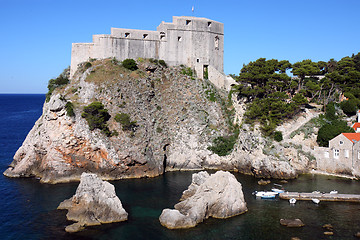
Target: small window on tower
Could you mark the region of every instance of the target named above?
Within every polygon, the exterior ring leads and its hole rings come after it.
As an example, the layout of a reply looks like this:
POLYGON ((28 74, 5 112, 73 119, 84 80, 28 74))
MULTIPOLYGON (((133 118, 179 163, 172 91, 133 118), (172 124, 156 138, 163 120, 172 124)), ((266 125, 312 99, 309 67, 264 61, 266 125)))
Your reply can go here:
POLYGON ((210 26, 211 28, 211 24, 213 23, 209 22, 207 23, 209 28, 210 26))
POLYGON ((148 34, 143 34, 143 39, 147 39, 148 38, 148 34))
POLYGON ((191 22, 191 20, 186 20, 186 25, 189 25, 191 22))
POLYGON ((179 42, 182 41, 182 37, 180 36, 178 36, 178 40, 179 42))
POLYGON ((200 61, 200 59, 198 57, 196 61, 197 61, 198 64, 200 61))
POLYGON ((164 32, 160 32, 160 40, 163 40, 165 37, 165 33, 164 32))
POLYGON ((219 50, 219 38, 217 35, 215 38, 215 50, 219 50))
POLYGON ((130 33, 125 33, 125 37, 128 38, 126 37, 130 37, 130 33))

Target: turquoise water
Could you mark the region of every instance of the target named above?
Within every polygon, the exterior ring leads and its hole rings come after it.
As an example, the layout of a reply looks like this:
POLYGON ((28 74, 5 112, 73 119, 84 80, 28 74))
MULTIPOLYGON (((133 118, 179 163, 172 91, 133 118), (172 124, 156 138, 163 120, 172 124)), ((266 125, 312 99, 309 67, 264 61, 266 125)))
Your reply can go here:
MULTIPOLYGON (((35 179, 10 179, 0 175, 0 239, 190 239, 194 240, 201 239, 289 239, 296 236, 302 239, 354 239, 353 234, 360 230, 360 204, 350 203, 321 202, 318 206, 309 201, 298 201, 295 206, 290 206, 288 201, 276 199, 272 200, 255 199, 251 194, 254 190, 270 189, 272 184, 264 187, 257 185, 257 180, 250 176, 234 174, 242 184, 245 197, 249 211, 242 215, 227 219, 208 219, 194 228, 185 230, 168 230, 160 225, 158 218, 163 208, 172 208, 191 181, 191 172, 171 172, 156 178, 135 179, 116 181, 112 182, 115 186, 117 193, 129 215, 129 220, 122 223, 109 224, 98 227, 93 227, 77 234, 69 234, 64 231, 64 227, 71 223, 66 220, 66 211, 55 210, 59 203, 74 194, 78 183, 50 185, 46 184, 41 184, 35 179), (300 218, 306 225, 302 228, 291 229, 281 226, 278 221, 282 218, 300 218), (324 236, 322 226, 328 223, 334 226, 334 235, 330 237, 324 236)), ((41 110, 44 99, 44 95, 0 95, 0 148, 0 169, 2 173, 11 161, 12 157, 37 119, 41 114, 41 110)), ((293 180, 283 185, 288 191, 330 191, 336 189, 341 193, 360 193, 359 181, 323 176, 303 175, 299 179, 293 180)))

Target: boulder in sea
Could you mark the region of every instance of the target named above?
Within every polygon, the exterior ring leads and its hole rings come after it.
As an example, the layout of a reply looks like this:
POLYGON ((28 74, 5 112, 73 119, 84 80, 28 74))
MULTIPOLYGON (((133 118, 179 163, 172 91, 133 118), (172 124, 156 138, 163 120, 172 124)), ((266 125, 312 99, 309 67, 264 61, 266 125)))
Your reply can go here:
POLYGON ((203 171, 192 175, 192 182, 188 189, 184 191, 179 203, 174 206, 175 209, 164 209, 159 219, 161 224, 169 229, 188 228, 193 227, 197 224, 210 217, 219 218, 227 218, 247 212, 247 208, 241 185, 231 173, 222 171, 219 171, 214 174, 210 175, 207 172, 203 171))
POLYGON ((69 220, 77 222, 66 227, 64 231, 71 232, 75 232, 80 231, 87 226, 99 225, 105 223, 118 222, 127 220, 128 214, 124 209, 120 200, 116 195, 114 186, 111 184, 98 178, 96 174, 82 173, 80 183, 74 196, 60 203, 58 209, 68 209, 67 218, 69 220))
POLYGON ((306 225, 299 219, 280 219, 280 224, 284 226, 291 227, 302 227, 306 225))

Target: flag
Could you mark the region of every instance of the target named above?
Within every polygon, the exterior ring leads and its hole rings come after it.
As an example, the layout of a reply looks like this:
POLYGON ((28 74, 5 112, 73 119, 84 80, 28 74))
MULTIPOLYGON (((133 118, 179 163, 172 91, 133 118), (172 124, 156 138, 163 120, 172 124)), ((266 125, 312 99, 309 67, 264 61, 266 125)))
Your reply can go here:
POLYGON ((194 12, 194 6, 192 6, 192 12, 194 12))

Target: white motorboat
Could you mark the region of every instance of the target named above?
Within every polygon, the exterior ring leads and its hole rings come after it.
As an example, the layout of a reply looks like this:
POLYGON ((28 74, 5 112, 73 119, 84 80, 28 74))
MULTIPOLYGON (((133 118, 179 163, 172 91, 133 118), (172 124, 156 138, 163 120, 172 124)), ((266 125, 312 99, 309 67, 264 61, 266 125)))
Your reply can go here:
POLYGON ((290 200, 289 198, 289 203, 291 204, 295 204, 297 200, 295 198, 291 198, 290 200))
POLYGON ((312 200, 315 204, 319 204, 320 200, 315 198, 312 199, 312 200))
POLYGON ((264 199, 271 199, 275 198, 278 193, 270 191, 256 191, 253 193, 256 197, 260 197, 264 199))
POLYGON ((334 190, 330 191, 330 194, 338 194, 338 191, 337 190, 334 190))
POLYGON ((274 192, 278 193, 277 194, 285 192, 284 191, 284 190, 276 188, 274 188, 270 189, 274 192))

